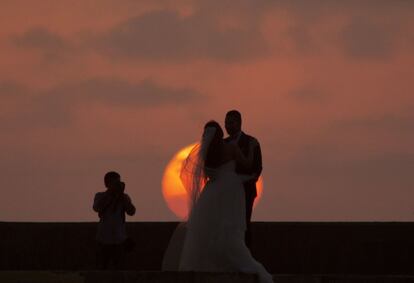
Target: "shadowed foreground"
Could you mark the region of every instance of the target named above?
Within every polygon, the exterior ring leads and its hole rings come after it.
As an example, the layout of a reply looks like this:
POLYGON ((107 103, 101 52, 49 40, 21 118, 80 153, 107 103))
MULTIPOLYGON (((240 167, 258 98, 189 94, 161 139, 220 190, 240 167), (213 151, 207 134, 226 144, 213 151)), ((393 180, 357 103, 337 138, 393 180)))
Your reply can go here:
MULTIPOLYGON (((77 272, 59 271, 0 271, 0 282, 5 283, 102 283, 179 283, 206 283, 210 282, 219 283, 230 283, 234 282, 243 283, 257 283, 257 277, 251 274, 229 273, 204 273, 182 272, 146 272, 128 271, 108 272, 89 271, 77 272)), ((414 282, 414 277, 406 276, 365 276, 349 275, 345 276, 333 275, 274 275, 274 283, 372 283, 376 282, 381 283, 410 283, 414 282)))
MULTIPOLYGON (((276 274, 276 282, 413 282, 414 270, 414 222, 398 223, 356 223, 274 222, 257 222, 252 225, 254 235, 252 253, 271 273, 276 274)), ((137 244, 136 250, 128 255, 126 269, 131 271, 106 273, 89 271, 95 269, 95 241, 96 223, 20 223, 0 222, 0 271, 0 282, 172 282, 255 282, 254 276, 234 273, 216 274, 172 273, 159 272, 163 254, 177 222, 144 222, 127 224, 128 231, 137 244), (52 270, 62 270, 58 274, 52 270), (26 281, 27 275, 31 280, 26 281)))
POLYGON ((221 283, 239 282, 242 283, 253 283, 257 281, 254 275, 234 273, 204 273, 182 272, 147 272, 125 271, 112 272, 108 271, 95 271, 73 272, 34 271, 4 271, 0 273, 0 282, 5 283, 14 283, 18 282, 23 283, 79 283, 135 283, 139 282, 152 283, 158 282, 163 283, 171 282, 196 283, 214 282, 221 283))

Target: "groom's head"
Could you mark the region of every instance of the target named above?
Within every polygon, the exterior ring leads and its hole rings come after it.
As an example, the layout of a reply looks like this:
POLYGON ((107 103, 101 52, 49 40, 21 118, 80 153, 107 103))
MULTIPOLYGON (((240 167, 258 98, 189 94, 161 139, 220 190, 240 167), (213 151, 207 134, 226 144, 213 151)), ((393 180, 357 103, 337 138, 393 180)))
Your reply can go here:
POLYGON ((230 136, 238 134, 241 131, 242 119, 240 112, 236 110, 230 110, 232 111, 228 111, 225 118, 225 127, 227 132, 230 136))

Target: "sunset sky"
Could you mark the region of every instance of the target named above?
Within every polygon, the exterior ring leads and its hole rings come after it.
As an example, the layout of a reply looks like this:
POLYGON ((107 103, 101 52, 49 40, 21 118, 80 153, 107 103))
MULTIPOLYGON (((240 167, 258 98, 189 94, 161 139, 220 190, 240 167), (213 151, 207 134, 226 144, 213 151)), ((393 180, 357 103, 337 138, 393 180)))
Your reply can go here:
POLYGON ((198 140, 205 122, 213 118, 223 124, 226 110, 239 109, 243 116, 243 130, 260 140, 263 154, 264 193, 252 217, 258 221, 414 221, 414 1, 394 0, 356 1, 190 0, 186 1, 86 0, 1 0, 0 5, 0 176, 1 182, 0 221, 96 221, 98 216, 91 210, 94 193, 104 190, 103 175, 111 169, 120 172, 138 212, 130 221, 173 221, 178 219, 168 208, 162 196, 161 181, 165 167, 178 150, 198 140))

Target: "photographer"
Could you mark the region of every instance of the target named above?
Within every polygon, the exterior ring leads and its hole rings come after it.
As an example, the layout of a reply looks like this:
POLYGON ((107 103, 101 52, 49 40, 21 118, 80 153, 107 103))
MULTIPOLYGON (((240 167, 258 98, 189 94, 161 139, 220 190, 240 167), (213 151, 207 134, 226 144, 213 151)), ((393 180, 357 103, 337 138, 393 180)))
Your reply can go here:
POLYGON ((125 250, 126 246, 131 246, 131 240, 127 236, 125 228, 125 213, 131 216, 135 214, 135 208, 131 201, 130 197, 124 193, 125 187, 125 183, 121 181, 121 176, 116 172, 111 171, 105 174, 104 181, 107 191, 96 193, 93 206, 93 210, 98 213, 100 219, 96 236, 97 244, 97 260, 98 268, 105 269, 122 269, 125 255, 125 250))

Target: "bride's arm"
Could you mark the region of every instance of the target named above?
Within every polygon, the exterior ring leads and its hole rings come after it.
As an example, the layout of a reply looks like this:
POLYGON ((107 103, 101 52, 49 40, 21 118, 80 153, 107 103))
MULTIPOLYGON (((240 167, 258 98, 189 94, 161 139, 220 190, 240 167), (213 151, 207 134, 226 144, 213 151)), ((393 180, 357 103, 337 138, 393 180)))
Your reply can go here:
MULTIPOLYGON (((244 167, 249 170, 255 168, 253 168, 255 164, 255 156, 257 152, 257 148, 260 152, 260 146, 258 142, 255 138, 251 138, 249 142, 249 146, 248 155, 244 155, 240 148, 237 145, 233 144, 233 156, 237 163, 238 163, 244 167)), ((260 171, 259 174, 257 175, 260 175, 260 171)), ((260 170, 261 172, 261 167, 260 170)))
MULTIPOLYGON (((240 148, 236 145, 232 145, 232 148, 233 156, 236 162, 241 165, 247 169, 251 169, 253 165, 253 159, 254 155, 253 154, 253 150, 249 150, 249 152, 248 156, 245 156, 242 152, 240 148)), ((253 147, 253 143, 249 145, 249 146, 253 147)))

